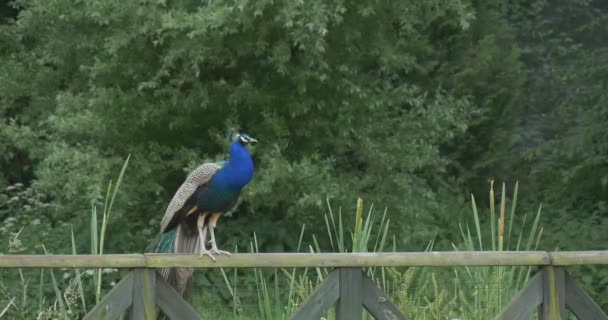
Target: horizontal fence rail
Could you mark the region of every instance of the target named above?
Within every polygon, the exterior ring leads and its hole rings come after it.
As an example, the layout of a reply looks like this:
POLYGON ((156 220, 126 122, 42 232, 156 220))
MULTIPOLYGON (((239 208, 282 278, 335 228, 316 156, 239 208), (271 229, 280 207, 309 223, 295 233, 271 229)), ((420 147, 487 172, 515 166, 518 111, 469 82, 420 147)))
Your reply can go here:
POLYGON ((608 265, 608 251, 569 251, 557 252, 535 251, 507 251, 497 252, 461 251, 459 252, 406 252, 382 253, 236 253, 231 256, 218 256, 216 261, 198 255, 172 254, 117 254, 95 255, 0 255, 0 268, 154 268, 177 267, 210 268, 276 268, 299 267, 371 267, 375 266, 396 267, 419 266, 451 267, 458 266, 503 266, 526 265, 550 266, 591 265, 608 265))

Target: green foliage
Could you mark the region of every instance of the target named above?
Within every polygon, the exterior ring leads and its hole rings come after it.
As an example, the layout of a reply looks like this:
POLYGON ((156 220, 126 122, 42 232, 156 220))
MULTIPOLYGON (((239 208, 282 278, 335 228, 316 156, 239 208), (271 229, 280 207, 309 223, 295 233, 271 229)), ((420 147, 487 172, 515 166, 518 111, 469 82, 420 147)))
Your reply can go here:
MULTIPOLYGON (((453 272, 448 272, 444 269, 420 268, 409 268, 404 272, 391 271, 389 281, 396 286, 393 294, 401 310, 410 310, 408 316, 417 319, 438 319, 443 317, 465 319, 491 319, 500 313, 515 294, 524 286, 532 272, 532 266, 510 266, 508 267, 472 267, 454 268, 453 272)), ((498 213, 492 206, 488 215, 493 218, 482 225, 474 196, 471 197, 473 224, 473 228, 467 223, 462 226, 459 222, 461 233, 460 239, 453 246, 455 250, 476 251, 528 251, 537 249, 543 229, 540 225, 540 208, 533 219, 526 219, 527 215, 516 216, 518 185, 515 185, 510 211, 507 204, 505 187, 503 183, 498 213), (513 221, 519 221, 521 225, 514 224, 513 221)), ((492 200, 496 195, 492 187, 489 195, 492 200)))
MULTIPOLYGON (((459 267, 452 270, 445 268, 412 267, 407 269, 387 268, 369 268, 366 272, 391 298, 408 317, 418 319, 458 318, 463 319, 490 319, 499 314, 510 300, 525 284, 533 271, 530 266, 511 266, 507 267, 459 267)), ((461 234, 453 246, 455 250, 476 251, 493 250, 529 251, 536 250, 542 234, 540 223, 540 209, 530 218, 516 210, 518 187, 516 183, 511 203, 507 202, 505 185, 503 183, 498 211, 487 213, 494 219, 481 223, 475 199, 471 198, 473 226, 464 221, 461 225, 461 234), (495 224, 495 233, 491 232, 495 224)), ((297 307, 307 299, 313 291, 327 276, 330 271, 325 268, 316 268, 312 270, 254 270, 257 294, 254 298, 236 294, 237 277, 231 282, 224 276, 231 290, 237 319, 247 319, 250 312, 239 312, 248 299, 256 299, 260 319, 287 319, 297 307)), ((363 201, 359 199, 354 215, 354 224, 349 226, 344 223, 341 210, 336 216, 329 205, 326 217, 326 232, 331 244, 331 252, 386 252, 385 240, 392 238, 385 212, 381 217, 375 214, 372 205, 365 215, 363 201)), ((316 236, 308 249, 313 252, 320 252, 316 236)), ((255 237, 251 247, 251 252, 257 252, 255 237)), ((325 318, 333 320, 334 314, 331 310, 325 318)), ((433 250, 433 243, 429 243, 425 251, 433 250)), ((489 194, 492 199, 496 195, 492 187, 489 194)), ((304 228, 301 229, 299 241, 303 240, 304 228)))
MULTIPOLYGON (((508 267, 466 267, 462 270, 455 269, 455 278, 458 282, 458 298, 455 302, 463 312, 476 319, 487 319, 500 313, 515 294, 524 286, 532 272, 532 266, 510 266, 508 267)), ((514 225, 518 190, 518 184, 515 185, 511 205, 511 210, 508 210, 506 198, 506 188, 503 182, 498 215, 493 205, 490 209, 490 239, 485 231, 485 238, 480 225, 477 207, 473 195, 471 198, 476 234, 473 236, 468 224, 463 228, 461 226, 461 245, 458 249, 470 251, 483 250, 485 244, 486 250, 499 251, 533 251, 537 249, 543 230, 540 224, 541 210, 540 206, 533 219, 528 219, 526 214, 516 219, 522 222, 520 226, 514 225)), ((489 193, 492 203, 495 196, 495 192, 492 185, 489 193)))
MULTIPOLYGON (((0 7, 0 152, 0 236, 15 252, 40 253, 40 236, 51 252, 89 251, 90 207, 104 207, 105 183, 122 166, 125 155, 131 154, 131 170, 126 174, 111 218, 113 236, 106 238, 105 252, 138 252, 157 234, 162 212, 188 171, 203 162, 226 159, 226 130, 237 127, 262 141, 253 151, 257 172, 234 216, 219 223, 220 240, 227 247, 248 248, 250 234, 256 232, 260 251, 294 251, 298 246, 297 232, 303 223, 313 235, 325 231, 320 213, 325 201, 354 211, 353 196, 384 204, 396 235, 393 245, 400 250, 416 250, 434 238, 434 245, 445 250, 461 232, 453 222, 465 213, 464 194, 485 192, 488 180, 521 181, 528 196, 519 206, 530 212, 541 201, 546 211, 545 236, 539 246, 546 249, 603 249, 608 236, 603 230, 607 222, 608 160, 606 90, 606 45, 608 8, 603 0, 557 1, 536 0, 482 1, 316 1, 308 2, 246 1, 122 1, 16 0, 0 7), (68 242, 69 226, 73 226, 75 248, 68 242)), ((586 266, 578 273, 598 296, 606 296, 607 271, 586 266)), ((479 202, 480 209, 495 205, 492 199, 479 202)), ((331 244, 320 238, 319 247, 327 249, 331 244)), ((345 223, 354 225, 354 216, 345 216, 345 223)), ((481 225, 491 218, 481 216, 481 225)))
MULTIPOLYGON (((604 249, 608 236, 604 231, 608 222, 608 206, 606 200, 608 189, 608 141, 605 130, 608 119, 606 104, 607 42, 599 40, 608 37, 607 23, 608 13, 605 1, 559 1, 555 3, 540 1, 512 1, 505 11, 512 25, 516 26, 518 42, 523 49, 522 60, 525 64, 526 82, 524 93, 526 100, 524 108, 517 114, 518 119, 506 147, 518 156, 508 157, 501 161, 508 171, 502 176, 506 179, 516 176, 526 187, 527 201, 522 204, 531 208, 530 204, 542 201, 549 218, 545 222, 545 238, 541 246, 551 250, 604 249)), ((608 277, 608 271, 588 266, 577 268, 576 277, 585 280, 587 287, 599 297, 607 296, 606 286, 608 277)))
MULTIPOLYGON (((6 274, 10 275, 12 270, 0 270, 0 302, 7 301, 6 312, 11 318, 30 319, 34 314, 36 319, 66 319, 75 318, 83 315, 88 311, 86 301, 95 297, 93 306, 99 302, 102 295, 102 282, 103 274, 110 273, 111 286, 116 283, 117 278, 111 276, 117 269, 90 269, 83 272, 78 268, 68 271, 63 269, 62 278, 56 278, 54 269, 40 270, 40 279, 37 305, 29 302, 28 299, 32 299, 29 286, 36 272, 25 272, 18 268, 19 279, 17 281, 6 274), (45 273, 49 273, 51 280, 50 286, 45 283, 44 278, 45 273), (83 279, 88 280, 92 285, 85 286, 83 279), (17 294, 22 296, 21 300, 15 302, 17 294), (49 300, 49 292, 54 293, 54 298, 49 300), (51 306, 47 308, 47 301, 54 301, 51 306)), ((91 250, 90 254, 103 254, 106 232, 109 219, 116 196, 120 187, 129 161, 128 156, 117 178, 115 184, 110 180, 105 198, 100 228, 97 213, 97 209, 94 205, 91 210, 90 221, 91 228, 87 231, 90 236, 91 250)), ((11 253, 21 252, 28 249, 23 247, 22 235, 24 226, 18 232, 10 235, 6 252, 11 253)), ((16 192, 17 196, 11 198, 10 203, 18 203, 21 198, 25 198, 28 203, 37 203, 31 196, 31 189, 22 190, 21 184, 7 188, 7 191, 16 192)), ((77 252, 73 229, 70 225, 71 251, 74 256, 77 252)), ((8 224, 4 230, 12 228, 16 219, 8 219, 8 224)), ((46 246, 41 243, 42 253, 48 254, 46 246)))
POLYGON ((605 106, 607 48, 604 42, 595 40, 608 36, 605 22, 608 17, 605 4, 600 1, 570 1, 554 6, 544 1, 533 1, 529 3, 515 1, 510 13, 513 23, 529 30, 538 30, 521 37, 522 46, 529 48, 523 57, 527 67, 527 94, 531 100, 517 128, 517 133, 514 137, 515 146, 525 157, 510 165, 524 180, 533 201, 541 199, 552 212, 552 218, 547 227, 552 231, 547 233, 547 240, 551 248, 567 249, 582 248, 590 249, 601 248, 600 244, 608 240, 605 233, 592 231, 608 223, 608 211, 604 195, 608 190, 608 169, 605 165, 608 155, 608 145, 605 127, 608 120, 608 112, 605 106))
MULTIPOLYGON (((458 193, 445 183, 451 160, 443 155, 440 147, 465 134, 471 114, 476 108, 465 95, 443 86, 441 81, 427 81, 440 60, 444 41, 456 41, 475 25, 475 7, 466 1, 387 2, 344 3, 339 1, 306 3, 248 2, 152 2, 92 1, 77 3, 65 0, 46 2, 19 0, 19 23, 2 25, 0 35, 15 41, 5 50, 0 79, 0 111, 11 120, 1 125, 9 148, 23 155, 30 178, 25 181, 48 195, 57 209, 53 221, 74 222, 77 243, 83 246, 86 216, 91 198, 98 206, 105 193, 100 184, 119 166, 125 154, 132 154, 133 168, 125 179, 123 191, 115 201, 129 202, 113 218, 121 238, 108 239, 108 248, 120 252, 139 250, 154 232, 165 206, 187 170, 202 162, 226 157, 225 129, 239 126, 262 141, 254 151, 257 172, 234 221, 225 222, 227 245, 246 245, 246 239, 231 230, 249 230, 250 220, 255 219, 255 230, 271 230, 278 225, 283 230, 272 238, 260 232, 260 246, 268 250, 294 250, 296 243, 291 236, 302 222, 319 231, 314 212, 321 209, 326 196, 340 203, 355 193, 391 207, 402 234, 397 245, 423 243, 441 230, 446 219, 441 213, 449 207, 436 199, 458 200, 458 193), (445 26, 435 34, 427 31, 437 25, 445 26)), ((442 62, 442 68, 457 68, 460 60, 442 62)), ((13 166, 13 156, 0 161, 2 166, 13 166)), ((499 64, 491 61, 482 68, 499 64)))
MULTIPOLYGON (((42 238, 50 236, 53 230, 52 222, 43 214, 54 211, 53 205, 47 201, 46 196, 36 191, 34 188, 24 186, 21 182, 7 187, 0 192, 0 201, 3 205, 0 209, 0 216, 6 217, 0 227, 0 239, 15 239, 6 243, 2 243, 2 248, 0 252, 13 253, 20 253, 41 252, 35 247, 41 243, 35 242, 42 238)), ((59 229, 59 225, 54 227, 59 229)))
MULTIPOLYGON (((293 268, 292 270, 283 269, 279 270, 274 269, 272 273, 254 269, 254 273, 257 293, 258 314, 261 319, 289 319, 291 315, 313 292, 316 287, 324 281, 332 270, 327 268, 314 268, 314 270, 293 268)), ((384 251, 390 223, 386 216, 386 210, 379 219, 372 204, 365 215, 363 201, 360 197, 356 206, 354 223, 350 229, 343 221, 341 207, 335 216, 328 202, 328 212, 325 216, 326 228, 325 232, 330 240, 331 252, 380 252, 384 251)), ((389 287, 386 276, 385 268, 367 268, 366 273, 373 279, 377 279, 385 289, 389 287)), ((235 310, 242 310, 238 307, 247 298, 235 294, 237 281, 236 276, 233 282, 234 287, 231 291, 235 310)), ((313 233, 312 242, 305 250, 312 252, 322 252, 317 238, 313 233)), ((300 252, 306 226, 302 226, 299 238, 297 252, 300 252)), ((256 234, 250 248, 250 252, 259 252, 256 234)), ((328 319, 334 317, 334 310, 330 310, 327 315, 328 319)), ((246 313, 238 312, 238 318, 246 317, 246 313)), ((229 288, 233 286, 222 272, 229 288)))

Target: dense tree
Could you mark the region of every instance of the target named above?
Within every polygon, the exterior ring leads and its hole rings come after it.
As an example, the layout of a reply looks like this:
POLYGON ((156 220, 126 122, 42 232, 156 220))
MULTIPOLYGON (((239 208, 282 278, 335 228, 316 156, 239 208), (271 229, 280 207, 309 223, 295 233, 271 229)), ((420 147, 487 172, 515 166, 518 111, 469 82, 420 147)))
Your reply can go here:
MULTIPOLYGON (((313 233, 322 233, 325 202, 351 210, 358 195, 387 210, 400 249, 420 250, 426 242, 436 238, 436 248, 446 249, 459 231, 455 223, 469 192, 485 195, 489 179, 520 182, 524 213, 543 203, 544 249, 602 249, 608 238, 602 231, 608 221, 608 141, 606 100, 608 55, 606 47, 608 7, 604 0, 557 1, 535 0, 381 1, 120 1, 18 0, 0 8, 0 239, 15 239, 17 233, 22 241, 7 241, 12 251, 37 252, 42 238, 52 251, 69 251, 69 226, 73 223, 81 248, 86 250, 91 205, 102 207, 108 181, 115 177, 128 154, 132 159, 110 220, 109 252, 139 252, 155 234, 166 205, 188 171, 200 163, 226 157, 226 132, 234 127, 254 135, 261 143, 253 150, 257 171, 235 215, 220 225, 225 249, 237 245, 245 251, 251 234, 256 231, 262 251, 294 250, 302 223, 313 233)), ((591 282, 604 283, 608 276, 594 269, 591 282)))
POLYGON ((120 1, 62 2, 17 1, 22 10, 18 23, 3 27, 3 34, 13 45, 6 49, 1 91, 3 111, 9 120, 2 125, 7 147, 14 149, 12 158, 6 158, 3 165, 29 171, 29 176, 19 173, 7 182, 23 181, 50 198, 55 206, 49 218, 57 224, 69 221, 85 227, 91 200, 99 204, 105 190, 104 184, 129 153, 133 155, 118 208, 113 232, 122 235, 108 247, 121 251, 137 249, 124 244, 145 242, 154 231, 170 196, 188 169, 201 162, 225 156, 225 131, 238 126, 260 138, 262 142, 255 151, 258 170, 254 181, 232 226, 236 233, 270 230, 277 246, 269 250, 293 249, 293 232, 303 223, 322 228, 320 211, 327 196, 337 204, 348 203, 360 195, 389 208, 403 235, 401 245, 411 240, 428 241, 450 217, 445 214, 452 203, 437 199, 458 199, 458 189, 445 183, 450 159, 442 155, 439 148, 465 132, 470 113, 476 108, 466 97, 441 88, 441 81, 428 81, 444 53, 443 39, 459 36, 472 21, 472 8, 464 1, 445 6, 439 1, 419 3, 345 3, 341 2, 281 3, 262 1, 247 3, 152 2, 126 3, 120 1))
MULTIPOLYGON (((606 129, 608 122, 608 109, 606 103, 607 32, 606 23, 608 8, 605 1, 512 1, 510 6, 505 8, 506 15, 517 29, 527 79, 524 93, 523 108, 517 116, 519 120, 511 135, 511 146, 519 158, 504 159, 503 164, 511 169, 512 174, 521 177, 528 200, 537 203, 542 201, 545 209, 545 234, 544 247, 551 250, 604 249, 608 239, 604 230, 608 221, 608 208, 605 195, 608 191, 608 138, 606 129)), ((578 270, 577 274, 597 297, 606 297, 606 286, 608 275, 607 271, 586 265, 578 270)))
MULTIPOLYGON (((264 233, 259 236, 267 250, 293 250, 293 232, 304 222, 315 230, 322 227, 320 210, 329 196, 331 204, 349 206, 358 195, 388 208, 404 248, 415 249, 435 236, 448 239, 466 192, 480 193, 487 188, 487 179, 520 180, 529 198, 561 213, 546 223, 557 228, 569 222, 584 227, 605 219, 605 205, 600 196, 606 187, 603 92, 604 52, 601 42, 606 9, 599 1, 580 1, 550 6, 544 1, 453 1, 447 5, 441 1, 280 3, 268 1, 246 2, 140 2, 100 1, 76 2, 60 0, 49 2, 19 0, 4 16, 0 34, 0 108, 4 120, 0 125, 0 184, 4 187, 20 183, 45 205, 40 216, 59 229, 73 222, 84 237, 91 204, 101 205, 106 182, 115 175, 127 154, 133 156, 113 219, 115 233, 123 235, 108 247, 118 251, 138 250, 153 234, 168 201, 188 170, 201 162, 225 157, 226 131, 236 126, 260 138, 261 143, 254 151, 258 171, 235 218, 223 224, 236 242, 243 241, 242 232, 271 232, 276 246, 270 246, 264 233), (561 19, 566 11, 570 20, 561 19)), ((597 238, 571 244, 579 248, 597 238)), ((556 245, 558 239, 549 237, 548 246, 556 245)))
POLYGON ((510 134, 509 148, 513 150, 513 156, 506 158, 501 162, 522 180, 528 199, 536 203, 543 202, 550 215, 545 222, 550 231, 546 236, 547 248, 573 249, 578 248, 600 248, 608 239, 604 233, 594 231, 608 222, 608 211, 605 199, 608 177, 607 165, 608 147, 605 128, 608 120, 608 110, 605 106, 606 72, 606 46, 603 40, 608 36, 605 22, 608 9, 603 1, 562 1, 550 4, 545 1, 512 1, 504 8, 505 14, 516 27, 526 73, 526 83, 521 103, 523 107, 517 111, 517 123, 510 134))

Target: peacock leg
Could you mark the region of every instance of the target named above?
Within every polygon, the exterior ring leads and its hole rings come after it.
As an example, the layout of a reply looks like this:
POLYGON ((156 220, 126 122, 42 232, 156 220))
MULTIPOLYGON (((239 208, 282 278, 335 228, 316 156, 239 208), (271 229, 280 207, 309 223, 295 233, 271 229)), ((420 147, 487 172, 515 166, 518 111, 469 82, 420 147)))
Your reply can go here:
POLYGON ((212 254, 224 254, 229 256, 231 255, 228 251, 219 250, 217 246, 215 237, 214 233, 214 229, 216 225, 217 221, 221 215, 221 213, 216 213, 211 215, 208 222, 208 226, 211 237, 210 241, 212 245, 212 247, 210 251, 212 254))
POLYGON ((206 245, 205 244, 207 236, 207 228, 205 225, 205 221, 207 214, 208 213, 202 213, 204 214, 200 214, 197 220, 197 227, 199 238, 200 245, 199 252, 200 256, 206 255, 215 261, 216 260, 215 258, 210 251, 206 249, 206 245))

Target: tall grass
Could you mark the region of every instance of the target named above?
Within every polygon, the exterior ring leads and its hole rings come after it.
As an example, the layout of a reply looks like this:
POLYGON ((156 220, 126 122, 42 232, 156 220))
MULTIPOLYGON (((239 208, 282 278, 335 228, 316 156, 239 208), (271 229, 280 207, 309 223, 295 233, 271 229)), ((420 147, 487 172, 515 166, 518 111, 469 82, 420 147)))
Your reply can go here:
MULTIPOLYGON (((511 210, 507 213, 506 189, 505 184, 502 185, 501 197, 498 215, 494 205, 495 193, 492 182, 490 189, 490 232, 490 239, 483 235, 478 211, 474 196, 471 196, 472 211, 474 219, 476 234, 472 235, 468 224, 459 225, 462 247, 453 245, 456 250, 462 249, 470 251, 483 250, 483 242, 491 242, 485 247, 491 247, 493 251, 502 251, 507 250, 518 251, 536 250, 543 230, 540 226, 541 206, 534 215, 532 222, 529 226, 528 215, 524 214, 521 218, 521 225, 514 231, 514 226, 518 189, 518 183, 514 187, 511 205, 511 210), (508 224, 504 223, 508 220, 508 224)), ((466 267, 454 270, 455 277, 463 280, 464 284, 474 283, 479 284, 485 284, 485 288, 477 286, 464 285, 463 289, 473 293, 462 297, 461 302, 465 305, 470 305, 470 312, 478 314, 477 318, 482 318, 497 314, 517 291, 522 288, 529 277, 532 270, 531 266, 501 266, 497 267, 466 267)))
MULTIPOLYGON (((114 187, 111 179, 109 182, 104 203, 101 229, 99 239, 97 236, 97 228, 96 209, 93 205, 91 224, 92 230, 91 234, 96 236, 91 238, 93 254, 97 254, 102 255, 104 247, 107 226, 115 199, 124 176, 130 158, 130 154, 126 159, 122 167, 114 187)), ((101 296, 102 277, 103 273, 101 269, 96 269, 96 281, 95 300, 96 304, 100 302, 101 296)))
MULTIPOLYGON (((455 269, 409 268, 366 268, 365 272, 382 288, 408 317, 418 319, 488 319, 499 313, 514 292, 524 285, 532 272, 532 267, 460 267, 455 269)), ((232 299, 232 306, 216 318, 221 319, 288 319, 295 309, 305 301, 331 270, 326 268, 253 269, 255 282, 254 295, 247 296, 246 289, 239 287, 240 278, 245 271, 235 269, 231 276, 221 268, 221 274, 232 299), (254 298, 257 310, 253 313, 242 306, 254 298)), ((502 185, 499 203, 495 206, 496 195, 492 183, 489 195, 490 204, 488 213, 481 215, 474 198, 471 194, 471 222, 464 221, 458 224, 460 236, 453 245, 454 250, 478 251, 483 250, 535 250, 542 234, 540 224, 541 209, 530 215, 517 213, 518 184, 514 187, 511 202, 507 201, 506 186, 502 185)), ((102 294, 103 270, 86 270, 74 269, 74 276, 68 284, 62 286, 51 270, 41 270, 39 277, 40 286, 36 303, 31 303, 25 293, 30 291, 29 282, 19 269, 24 297, 8 297, 4 305, 0 305, 0 318, 7 315, 12 319, 61 319, 76 318, 100 301, 102 294), (49 304, 42 286, 50 280, 55 298, 49 304), (88 271, 94 271, 91 278, 83 277, 88 271), (26 308, 30 305, 37 305, 35 312, 26 308), (51 276, 44 278, 47 271, 51 276)), ((309 246, 304 244, 306 226, 302 226, 298 240, 297 252, 322 252, 322 242, 333 252, 378 252, 395 250, 395 237, 390 234, 390 221, 385 210, 379 215, 371 204, 366 210, 362 199, 358 199, 352 226, 346 224, 341 208, 336 211, 327 202, 327 212, 324 216, 325 228, 324 240, 313 233, 309 246)), ((91 206, 91 254, 103 254, 105 238, 114 202, 128 163, 127 158, 115 183, 110 182, 106 194, 102 216, 98 217, 97 206, 91 206)), ((258 239, 254 233, 249 252, 258 252, 258 239)), ((77 254, 73 231, 70 235, 72 253, 77 254)), ((335 313, 330 309, 324 319, 333 319, 335 313)), ((425 250, 433 250, 434 244, 431 240, 425 250)))
MULTIPOLYGON (((456 319, 491 319, 502 310, 516 292, 521 289, 530 276, 533 267, 525 266, 500 267, 457 267, 450 273, 424 268, 425 274, 417 268, 410 268, 403 272, 392 271, 392 281, 397 282, 399 287, 393 294, 399 305, 411 317, 418 319, 440 319, 439 315, 456 319)), ((474 196, 471 194, 472 229, 469 223, 459 223, 460 236, 459 245, 452 244, 454 250, 477 251, 489 250, 498 251, 510 250, 515 251, 536 249, 542 233, 540 225, 541 207, 533 216, 532 223, 526 214, 516 219, 516 207, 518 192, 518 183, 514 187, 510 211, 508 207, 506 187, 503 183, 498 213, 494 204, 496 198, 492 182, 489 195, 490 204, 486 222, 482 222, 474 196), (517 220, 521 221, 518 227, 514 224, 517 220)))
MULTIPOLYGON (((313 291, 327 276, 331 270, 317 267, 318 268, 286 269, 275 269, 270 272, 262 269, 253 269, 256 286, 258 317, 255 319, 275 320, 288 319, 297 307, 308 298, 313 291)), ((378 218, 372 205, 365 213, 363 199, 358 199, 355 215, 354 225, 350 228, 344 225, 341 207, 336 214, 327 201, 328 213, 324 216, 327 240, 332 251, 345 253, 350 252, 378 252, 384 250, 388 237, 389 221, 386 210, 378 218)), ((239 312, 242 299, 237 294, 237 288, 236 284, 239 280, 235 271, 232 285, 223 272, 224 278, 230 289, 233 299, 232 319, 248 319, 251 315, 239 312)), ((388 287, 388 280, 384 268, 367 268, 366 273, 373 278, 378 278, 383 287, 388 287)), ((317 236, 312 234, 312 244, 305 249, 309 252, 322 252, 317 236)), ((306 227, 303 225, 300 232, 298 241, 297 252, 301 252, 306 227)), ((254 234, 250 247, 250 252, 257 253, 258 249, 257 236, 254 234)), ((326 316, 327 320, 334 317, 334 313, 331 309, 326 316)))
MULTIPOLYGON (((82 277, 84 273, 78 268, 73 269, 74 276, 66 285, 62 285, 52 269, 40 269, 38 295, 37 303, 30 300, 30 280, 26 278, 23 271, 19 268, 21 299, 10 297, 9 289, 0 287, 0 296, 4 296, 9 303, 0 311, 0 319, 23 319, 78 319, 88 311, 86 298, 94 295, 95 304, 99 302, 102 292, 102 280, 103 270, 97 269, 93 271, 92 286, 86 287, 82 277), (50 275, 50 285, 54 294, 54 299, 49 306, 44 288, 48 285, 44 278, 47 271, 50 275)), ((106 233, 114 202, 125 173, 130 157, 129 155, 124 162, 115 184, 111 181, 109 182, 104 203, 101 228, 99 226, 96 206, 92 204, 91 213, 90 233, 91 243, 91 254, 103 254, 106 233)), ((70 232, 71 254, 78 254, 72 226, 70 232)), ((46 246, 41 245, 44 253, 48 254, 46 246)))
MULTIPOLYGON (((507 267, 461 267, 452 269, 414 268, 367 268, 366 272, 393 300, 408 317, 418 319, 488 319, 499 313, 510 299, 528 280, 533 267, 521 266, 507 267)), ((471 195, 471 224, 467 221, 458 224, 461 236, 452 245, 454 250, 478 251, 535 250, 542 234, 540 225, 541 207, 529 218, 527 214, 517 216, 518 183, 514 186, 511 201, 507 201, 506 185, 502 185, 499 202, 495 205, 496 194, 492 183, 489 194, 490 205, 488 214, 481 216, 473 195, 471 195)), ((330 270, 326 268, 282 270, 265 273, 260 269, 255 269, 259 319, 287 319, 299 305, 307 299, 315 288, 325 279, 330 270)), ((354 226, 345 226, 341 209, 336 213, 328 203, 328 212, 324 217, 328 242, 332 252, 380 252, 388 249, 395 251, 395 240, 391 248, 387 248, 387 239, 391 239, 386 210, 378 216, 371 205, 365 213, 362 199, 358 199, 354 226)), ((306 249, 310 252, 321 252, 320 240, 316 235, 312 235, 312 244, 306 249)), ((257 239, 255 235, 250 250, 257 253, 257 239)), ((305 228, 303 227, 299 237, 298 252, 301 246, 305 228)), ((243 314, 233 312, 233 319, 248 318, 243 314)), ((331 309, 325 316, 327 320, 335 317, 331 309)), ((431 240, 424 251, 431 251, 434 244, 431 240)), ((235 274, 234 282, 238 281, 235 274)))

